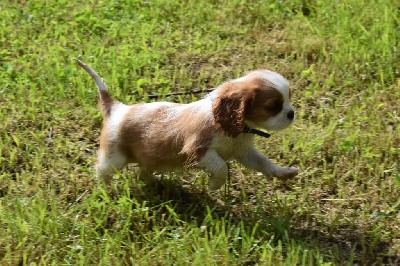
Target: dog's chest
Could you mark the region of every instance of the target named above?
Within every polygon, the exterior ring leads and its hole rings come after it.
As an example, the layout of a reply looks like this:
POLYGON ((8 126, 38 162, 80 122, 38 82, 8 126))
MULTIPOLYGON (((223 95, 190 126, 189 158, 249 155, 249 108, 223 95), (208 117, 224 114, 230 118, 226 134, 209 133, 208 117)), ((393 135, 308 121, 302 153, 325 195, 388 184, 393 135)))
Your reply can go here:
POLYGON ((235 138, 232 138, 221 135, 217 135, 212 141, 211 148, 217 151, 220 157, 221 157, 225 160, 239 157, 244 151, 250 148, 253 144, 253 136, 246 134, 242 134, 235 138))

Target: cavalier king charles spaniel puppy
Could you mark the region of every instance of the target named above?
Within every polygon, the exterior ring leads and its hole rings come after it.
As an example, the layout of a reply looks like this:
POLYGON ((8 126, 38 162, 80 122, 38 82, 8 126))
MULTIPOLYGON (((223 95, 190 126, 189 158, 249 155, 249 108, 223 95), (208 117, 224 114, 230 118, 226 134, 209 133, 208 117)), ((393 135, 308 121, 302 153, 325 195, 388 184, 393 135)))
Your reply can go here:
POLYGON ((247 167, 263 173, 267 176, 285 179, 296 176, 299 170, 294 167, 281 167, 273 163, 256 149, 253 143, 254 133, 264 133, 254 128, 269 130, 281 130, 291 125, 295 117, 290 101, 290 93, 288 81, 279 74, 269 70, 260 70, 254 71, 243 77, 224 83, 200 100, 187 104, 182 104, 167 102, 140 103, 129 106, 114 100, 110 95, 106 85, 97 73, 91 67, 76 59, 79 66, 86 70, 94 80, 98 88, 100 109, 104 120, 100 138, 100 146, 97 157, 96 170, 98 177, 108 183, 114 173, 130 163, 137 163, 142 170, 148 173, 160 170, 170 170, 189 166, 193 166, 203 169, 210 174, 209 187, 213 190, 219 189, 226 181, 228 174, 227 160, 234 159, 247 167))

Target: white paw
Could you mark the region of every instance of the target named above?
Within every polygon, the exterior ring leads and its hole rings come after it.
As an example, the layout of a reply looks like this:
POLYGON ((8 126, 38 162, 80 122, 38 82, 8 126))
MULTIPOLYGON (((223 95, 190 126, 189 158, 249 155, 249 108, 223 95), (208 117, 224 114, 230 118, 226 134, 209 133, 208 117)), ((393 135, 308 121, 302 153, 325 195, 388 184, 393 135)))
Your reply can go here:
POLYGON ((275 176, 280 179, 288 179, 293 177, 299 174, 299 169, 295 167, 288 167, 286 168, 281 168, 276 172, 275 176))
POLYGON ((226 182, 226 178, 219 178, 211 177, 209 181, 209 186, 210 190, 217 190, 223 186, 226 182))

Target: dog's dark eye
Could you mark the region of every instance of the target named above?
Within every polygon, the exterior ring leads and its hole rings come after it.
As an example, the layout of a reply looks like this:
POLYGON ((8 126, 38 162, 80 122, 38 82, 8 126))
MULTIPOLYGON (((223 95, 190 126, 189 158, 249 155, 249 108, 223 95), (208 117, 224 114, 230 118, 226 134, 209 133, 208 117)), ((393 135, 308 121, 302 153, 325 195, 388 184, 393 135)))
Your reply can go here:
POLYGON ((265 107, 268 112, 275 113, 279 113, 282 109, 282 105, 280 104, 272 104, 274 105, 269 105, 265 107))

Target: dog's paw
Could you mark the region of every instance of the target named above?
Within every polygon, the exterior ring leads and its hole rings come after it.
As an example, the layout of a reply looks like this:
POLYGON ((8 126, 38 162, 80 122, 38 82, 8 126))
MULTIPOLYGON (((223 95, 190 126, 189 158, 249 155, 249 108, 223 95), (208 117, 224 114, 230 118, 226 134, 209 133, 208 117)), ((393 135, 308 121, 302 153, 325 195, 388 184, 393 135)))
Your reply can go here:
POLYGON ((214 191, 217 190, 223 186, 226 182, 226 178, 221 178, 211 177, 209 181, 209 186, 210 190, 214 191))
POLYGON ((285 180, 293 177, 299 174, 299 169, 295 167, 288 167, 286 168, 280 168, 275 174, 277 178, 285 180))

